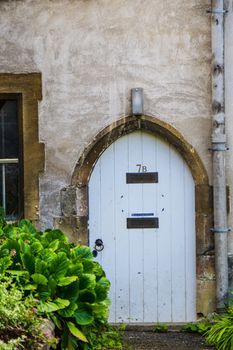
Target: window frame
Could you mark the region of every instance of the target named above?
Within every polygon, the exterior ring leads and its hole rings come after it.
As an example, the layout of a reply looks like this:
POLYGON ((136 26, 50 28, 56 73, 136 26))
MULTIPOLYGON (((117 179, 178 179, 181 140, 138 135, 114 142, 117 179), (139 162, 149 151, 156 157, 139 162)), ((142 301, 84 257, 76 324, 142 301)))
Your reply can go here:
MULTIPOLYGON (((22 146, 22 106, 21 95, 12 93, 13 94, 6 94, 0 93, 0 100, 4 100, 8 101, 13 100, 17 101, 17 112, 18 126, 17 130, 18 134, 18 143, 19 153, 17 158, 18 162, 1 162, 1 164, 18 164, 19 168, 19 212, 17 218, 17 219, 23 217, 24 213, 23 209, 24 197, 22 187, 23 189, 23 164, 22 159, 23 161, 22 146)), ((0 161, 5 159, 1 158, 0 157, 0 161)))
POLYGON ((20 153, 19 157, 20 161, 21 179, 21 216, 33 221, 34 222, 38 221, 39 217, 39 175, 44 169, 44 144, 39 142, 38 127, 38 101, 42 101, 42 92, 41 73, 36 73, 22 74, 0 73, 0 97, 6 99, 17 98, 18 102, 19 122, 19 140, 20 153))

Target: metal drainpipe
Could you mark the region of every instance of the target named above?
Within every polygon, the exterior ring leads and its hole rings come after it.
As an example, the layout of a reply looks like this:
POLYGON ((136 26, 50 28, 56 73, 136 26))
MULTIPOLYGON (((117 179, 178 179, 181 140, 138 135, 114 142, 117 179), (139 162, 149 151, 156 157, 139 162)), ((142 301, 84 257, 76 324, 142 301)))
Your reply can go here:
POLYGON ((212 134, 213 171, 213 184, 214 224, 215 254, 216 286, 216 302, 217 310, 220 311, 224 308, 226 301, 226 297, 228 289, 228 263, 227 240, 227 233, 229 230, 227 227, 226 191, 225 166, 226 137, 225 130, 224 81, 224 17, 225 13, 223 0, 212 0, 212 10, 210 11, 212 15, 212 100, 213 125, 212 134))

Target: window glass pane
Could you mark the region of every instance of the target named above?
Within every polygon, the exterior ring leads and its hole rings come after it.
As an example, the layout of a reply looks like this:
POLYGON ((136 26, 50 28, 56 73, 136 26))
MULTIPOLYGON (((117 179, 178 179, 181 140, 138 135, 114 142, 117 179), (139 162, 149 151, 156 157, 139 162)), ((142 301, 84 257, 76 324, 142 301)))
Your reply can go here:
MULTIPOLYGON (((19 146, 18 113, 18 104, 17 99, 0 99, 0 159, 10 159, 19 157, 19 146)), ((0 207, 4 207, 6 214, 8 220, 13 220, 19 218, 19 164, 4 164, 0 164, 0 207)))
POLYGON ((6 100, 0 99, 0 158, 18 158, 19 151, 18 150, 18 143, 19 145, 18 134, 19 134, 18 129, 17 100, 6 100))
POLYGON ((4 207, 6 212, 6 216, 8 220, 13 220, 19 217, 19 168, 18 164, 1 164, 0 167, 0 207, 4 207))

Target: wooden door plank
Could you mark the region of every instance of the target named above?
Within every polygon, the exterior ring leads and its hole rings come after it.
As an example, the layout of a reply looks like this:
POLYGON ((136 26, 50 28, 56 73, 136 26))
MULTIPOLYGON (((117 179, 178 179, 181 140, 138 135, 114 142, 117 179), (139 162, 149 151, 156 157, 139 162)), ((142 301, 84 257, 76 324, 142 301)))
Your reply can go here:
POLYGON ((158 161, 159 183, 158 190, 158 214, 160 222, 160 226, 158 231, 157 266, 158 277, 157 281, 158 297, 158 322, 171 322, 171 315, 172 301, 171 296, 172 290, 171 267, 171 223, 170 219, 171 215, 171 193, 169 184, 170 180, 170 153, 169 146, 164 142, 160 140, 158 143, 158 149, 157 153, 158 161))
MULTIPOLYGON (((101 220, 101 198, 100 194, 101 184, 101 160, 99 160, 96 165, 89 182, 89 189, 88 187, 89 195, 89 245, 93 250, 95 245, 95 241, 98 237, 102 239, 101 220)), ((98 254, 95 260, 102 264, 102 255, 98 254)))
POLYGON ((129 290, 130 286, 129 281, 129 265, 130 261, 129 250, 129 235, 126 229, 126 219, 128 215, 128 186, 126 182, 125 174, 128 170, 128 136, 127 136, 115 142, 115 218, 115 226, 116 248, 116 275, 115 279, 116 297, 116 322, 128 322, 130 318, 129 311, 129 290))
MULTIPOLYGON (((143 322, 143 234, 142 229, 128 229, 129 238, 130 242, 129 252, 130 258, 130 323, 139 322, 143 322)), ((141 132, 136 132, 129 135, 129 172, 137 171, 137 164, 141 163, 142 155, 141 132)), ((142 184, 128 184, 129 198, 129 215, 131 216, 132 213, 142 212, 142 184)))
MULTIPOLYGON (((144 307, 144 322, 157 322, 157 250, 157 237, 159 229, 143 229, 144 251, 144 272, 143 270, 144 283, 143 287, 144 291, 143 299, 144 307)), ((147 167, 147 171, 152 172, 157 172, 157 140, 152 135, 142 134, 142 163, 147 167)), ((154 183, 150 184, 143 184, 143 213, 153 213, 155 218, 158 216, 157 201, 158 183, 154 183)))
POLYGON ((112 145, 102 154, 101 167, 101 194, 100 192, 101 200, 101 228, 102 238, 104 245, 104 250, 98 254, 102 256, 102 262, 106 275, 106 277, 110 279, 111 283, 110 293, 109 296, 111 300, 112 304, 110 311, 109 322, 115 322, 115 305, 116 301, 115 288, 115 278, 116 270, 115 261, 116 257, 115 255, 116 251, 115 246, 115 229, 114 225, 115 219, 115 195, 114 191, 115 187, 114 156, 114 145, 112 145))
POLYGON ((186 322, 192 322, 196 321, 196 263, 195 265, 196 257, 196 248, 195 225, 195 198, 194 181, 192 177, 191 173, 186 163, 185 166, 185 196, 184 200, 185 214, 185 225, 186 245, 185 249, 186 259, 186 322))
POLYGON ((178 154, 172 150, 171 155, 171 202, 172 208, 171 213, 172 227, 171 225, 172 253, 171 251, 172 257, 172 321, 177 322, 181 322, 186 319, 186 280, 185 282, 186 271, 185 240, 186 240, 185 233, 184 210, 184 162, 178 154))

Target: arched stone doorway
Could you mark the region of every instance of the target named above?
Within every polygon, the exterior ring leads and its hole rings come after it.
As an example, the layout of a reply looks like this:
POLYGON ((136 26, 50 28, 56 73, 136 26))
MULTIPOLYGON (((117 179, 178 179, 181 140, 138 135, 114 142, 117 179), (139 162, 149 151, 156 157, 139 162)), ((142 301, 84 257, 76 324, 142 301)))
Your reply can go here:
POLYGON ((71 239, 82 244, 88 244, 88 183, 95 164, 101 155, 111 144, 122 136, 137 130, 142 130, 164 139, 178 151, 187 164, 192 174, 195 185, 195 206, 196 232, 197 292, 197 314, 201 314, 205 315, 214 310, 215 306, 214 258, 213 251, 213 238, 209 228, 212 227, 212 190, 209 184, 208 176, 203 164, 199 156, 195 150, 174 127, 156 118, 143 115, 140 119, 130 116, 121 119, 110 125, 101 131, 84 151, 77 163, 74 170, 72 178, 71 186, 62 190, 61 200, 62 216, 54 221, 56 225, 70 234, 71 239))

